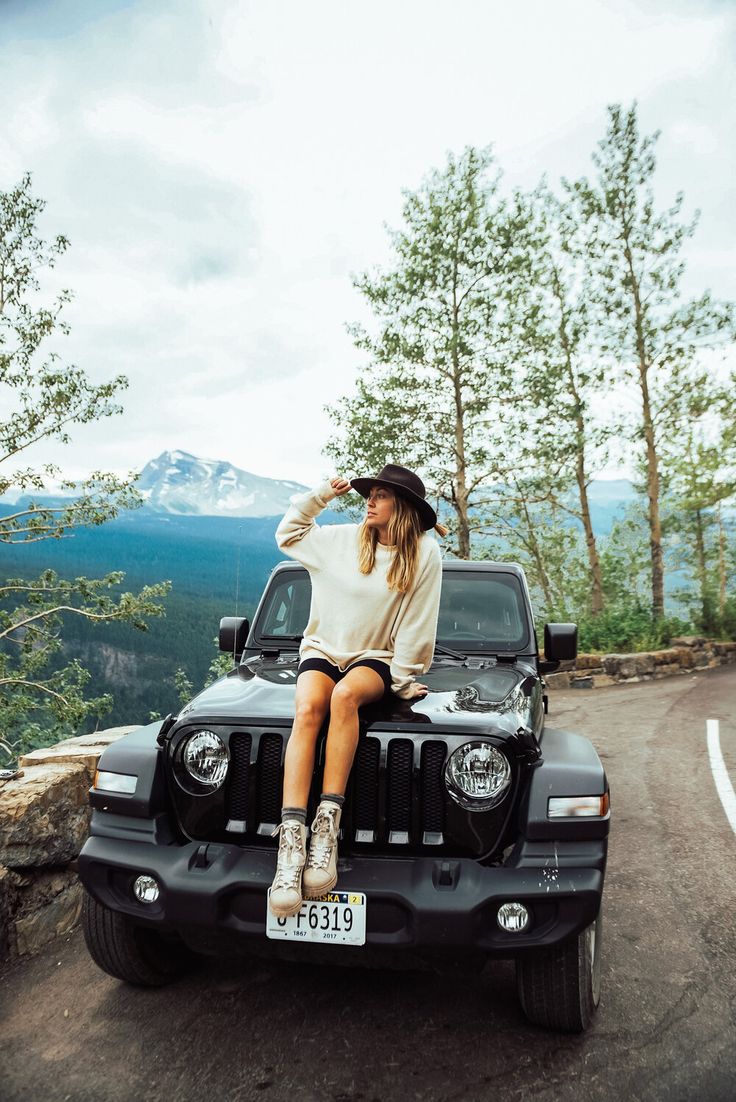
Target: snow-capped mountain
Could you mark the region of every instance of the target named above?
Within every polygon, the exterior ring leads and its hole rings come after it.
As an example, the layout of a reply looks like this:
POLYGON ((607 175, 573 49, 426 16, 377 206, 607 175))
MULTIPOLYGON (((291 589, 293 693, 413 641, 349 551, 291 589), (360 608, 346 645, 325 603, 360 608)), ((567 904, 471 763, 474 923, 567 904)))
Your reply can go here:
POLYGON ((290 495, 309 488, 296 482, 266 478, 240 469, 225 461, 199 458, 185 452, 176 450, 164 452, 144 467, 136 486, 143 494, 147 507, 153 511, 179 514, 221 516, 260 517, 284 515, 290 495))

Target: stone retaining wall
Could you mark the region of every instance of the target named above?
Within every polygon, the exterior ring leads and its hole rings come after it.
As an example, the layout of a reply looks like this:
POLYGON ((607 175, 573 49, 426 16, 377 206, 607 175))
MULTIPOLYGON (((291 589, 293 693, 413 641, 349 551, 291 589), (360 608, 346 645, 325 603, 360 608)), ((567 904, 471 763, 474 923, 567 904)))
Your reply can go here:
POLYGON ((22 956, 36 951, 55 937, 72 929, 78 921, 83 893, 73 865, 87 834, 90 814, 88 795, 99 756, 105 746, 135 729, 135 725, 116 728, 64 741, 50 748, 35 751, 21 758, 19 765, 21 775, 0 785, 0 960, 22 956))
POLYGON ((588 689, 621 683, 632 683, 712 668, 736 661, 736 642, 722 642, 709 640, 701 636, 687 636, 672 639, 670 648, 658 651, 623 654, 579 654, 575 662, 562 663, 558 672, 545 675, 545 682, 552 688, 588 689))
MULTIPOLYGON (((21 776, 0 785, 0 960, 35 952, 55 937, 72 929, 78 921, 83 894, 73 866, 87 833, 90 813, 88 795, 99 756, 105 747, 137 726, 115 728, 68 740, 48 749, 34 751, 20 759, 21 776)), ((544 678, 551 688, 592 688, 619 683, 631 683, 700 670, 736 661, 736 643, 711 642, 700 636, 674 639, 669 650, 631 654, 584 655, 544 678)))

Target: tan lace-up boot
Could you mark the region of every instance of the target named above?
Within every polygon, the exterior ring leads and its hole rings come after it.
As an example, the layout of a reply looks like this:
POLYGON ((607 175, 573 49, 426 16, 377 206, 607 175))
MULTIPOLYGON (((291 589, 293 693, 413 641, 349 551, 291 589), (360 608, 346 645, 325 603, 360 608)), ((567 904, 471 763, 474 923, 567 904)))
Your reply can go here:
POLYGON ((334 887, 337 882, 337 851, 341 809, 337 804, 322 800, 318 807, 315 819, 312 824, 309 850, 303 876, 304 897, 310 899, 317 898, 334 887))
POLYGON ((297 820, 285 820, 272 833, 272 837, 280 833, 277 867, 269 898, 269 908, 274 915, 281 917, 293 916, 300 910, 302 903, 302 876, 306 858, 306 826, 297 820))

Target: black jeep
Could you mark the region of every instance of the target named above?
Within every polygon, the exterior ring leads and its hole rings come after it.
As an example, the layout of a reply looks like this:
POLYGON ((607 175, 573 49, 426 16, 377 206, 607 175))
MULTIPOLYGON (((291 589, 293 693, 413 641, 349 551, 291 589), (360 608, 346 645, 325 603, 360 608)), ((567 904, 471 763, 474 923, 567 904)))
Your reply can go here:
MULTIPOLYGON (((435 659, 422 680, 431 691, 410 704, 392 695, 361 710, 361 732, 341 823, 338 887, 320 900, 305 902, 296 917, 277 919, 267 909, 267 891, 274 875, 284 752, 291 729, 299 642, 309 615, 310 577, 301 565, 285 560, 274 568, 251 625, 243 618, 225 618, 220 627, 220 647, 234 656, 234 668, 188 703, 179 713, 127 735, 104 751, 91 793, 91 830, 78 861, 86 892, 83 921, 87 945, 98 966, 133 984, 157 985, 179 976, 197 954, 247 949, 342 961, 457 964, 467 958, 515 958, 519 997, 529 1020, 555 1029, 581 1031, 588 1026, 599 1000, 602 897, 610 816, 608 783, 598 755, 586 737, 544 725, 547 706, 543 674, 576 655, 576 625, 547 624, 544 633, 545 660, 539 658, 529 594, 523 572, 515 564, 445 560, 435 659)), ((317 804, 327 720, 320 736, 309 814, 317 804)))

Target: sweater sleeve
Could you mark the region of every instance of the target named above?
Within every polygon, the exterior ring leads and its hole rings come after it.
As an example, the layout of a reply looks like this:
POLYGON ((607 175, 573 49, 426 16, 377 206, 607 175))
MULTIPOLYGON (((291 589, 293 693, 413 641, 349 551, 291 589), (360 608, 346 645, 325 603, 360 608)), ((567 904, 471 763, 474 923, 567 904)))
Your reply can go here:
POLYGON ((277 527, 275 537, 278 547, 288 556, 300 562, 308 568, 319 570, 324 564, 332 525, 317 526, 314 518, 326 507, 330 500, 337 496, 329 480, 325 480, 314 489, 291 496, 289 508, 277 527))
POLYGON ((391 664, 392 691, 402 699, 410 700, 419 695, 415 687, 415 677, 429 670, 433 659, 442 584, 442 559, 439 546, 433 538, 425 537, 431 540, 432 550, 414 589, 406 603, 400 610, 394 630, 393 657, 391 664))

